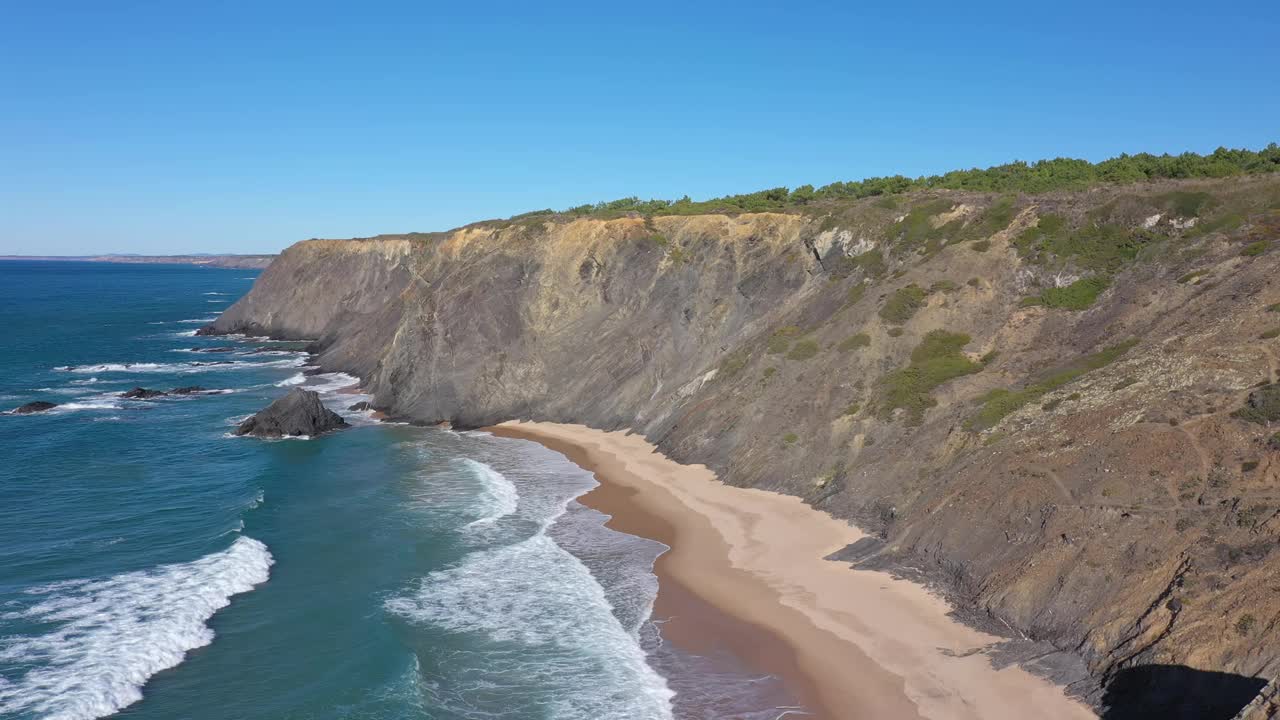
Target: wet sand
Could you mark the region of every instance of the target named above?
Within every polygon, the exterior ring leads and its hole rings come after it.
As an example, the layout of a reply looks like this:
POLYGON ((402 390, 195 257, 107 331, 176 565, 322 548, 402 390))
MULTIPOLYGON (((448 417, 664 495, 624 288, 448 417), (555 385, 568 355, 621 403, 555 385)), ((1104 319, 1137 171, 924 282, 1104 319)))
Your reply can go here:
POLYGON ((611 528, 660 541, 672 548, 654 564, 660 582, 654 617, 669 619, 662 626, 663 637, 687 650, 727 649, 752 669, 778 676, 814 717, 837 719, 1021 720, 1025 718, 1087 720, 1097 716, 1084 705, 1065 696, 1060 688, 1015 666, 995 670, 979 650, 1001 640, 951 620, 947 603, 918 585, 880 572, 855 570, 821 558, 864 536, 859 530, 787 495, 723 485, 705 466, 683 466, 661 455, 638 435, 547 423, 507 423, 487 429, 497 435, 532 440, 561 453, 596 476, 601 485, 579 501, 612 517, 611 528))

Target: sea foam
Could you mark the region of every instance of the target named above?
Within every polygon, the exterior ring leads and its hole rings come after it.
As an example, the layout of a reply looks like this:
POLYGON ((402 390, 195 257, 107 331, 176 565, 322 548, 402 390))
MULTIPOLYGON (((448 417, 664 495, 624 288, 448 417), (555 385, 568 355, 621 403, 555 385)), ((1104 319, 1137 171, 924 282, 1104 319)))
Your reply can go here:
POLYGON ((262 362, 241 361, 168 363, 108 363, 92 365, 54 367, 57 371, 88 374, 103 373, 178 373, 182 374, 230 370, 270 368, 292 368, 304 366, 306 357, 293 357, 286 359, 262 362))
POLYGON ((35 636, 11 636, 0 639, 0 665, 31 668, 0 685, 0 716, 29 714, 50 720, 85 720, 107 716, 141 699, 143 686, 152 675, 181 663, 187 651, 210 644, 215 634, 205 623, 236 594, 244 593, 268 579, 272 557, 264 543, 240 536, 226 549, 187 563, 167 565, 100 579, 65 581, 27 590, 31 605, 0 615, 0 620, 19 620, 48 626, 47 633, 35 636))
MULTIPOLYGON (((640 720, 670 720, 672 693, 665 680, 648 665, 643 648, 616 618, 604 592, 587 567, 542 532, 515 544, 472 553, 455 567, 428 574, 413 594, 390 599, 385 605, 393 613, 455 633, 478 634, 493 642, 527 647, 538 654, 539 662, 524 662, 508 653, 512 667, 498 654, 489 663, 493 678, 508 672, 517 673, 522 684, 553 691, 553 706, 547 716, 559 720, 590 720, 607 717, 640 720)), ((466 699, 437 697, 435 701, 452 706, 466 699)))
POLYGON ((470 523, 467 527, 472 528, 490 525, 500 518, 516 513, 518 505, 518 492, 514 484, 490 466, 469 458, 465 458, 460 461, 481 483, 481 489, 478 500, 481 517, 470 523))

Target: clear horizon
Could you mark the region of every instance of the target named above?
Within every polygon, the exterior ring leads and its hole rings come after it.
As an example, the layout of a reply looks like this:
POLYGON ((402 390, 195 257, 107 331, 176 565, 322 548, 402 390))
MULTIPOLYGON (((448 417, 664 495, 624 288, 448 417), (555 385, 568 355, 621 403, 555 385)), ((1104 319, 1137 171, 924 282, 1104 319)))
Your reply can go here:
POLYGON ((0 91, 6 111, 0 115, 0 255, 271 253, 301 239, 449 229, 479 220, 622 197, 696 198, 901 173, 910 176, 1060 156, 1099 160, 1124 152, 1210 152, 1218 146, 1259 148, 1275 140, 1280 101, 1269 91, 1280 63, 1280 9, 1258 1, 1211 7, 1180 2, 1135 9, 1090 1, 1069 12, 999 3, 864 9, 819 5, 796 10, 649 4, 638 10, 580 4, 434 9, 411 3, 384 3, 359 10, 298 3, 209 7, 73 4, 13 7, 0 34, 5 46, 0 91))

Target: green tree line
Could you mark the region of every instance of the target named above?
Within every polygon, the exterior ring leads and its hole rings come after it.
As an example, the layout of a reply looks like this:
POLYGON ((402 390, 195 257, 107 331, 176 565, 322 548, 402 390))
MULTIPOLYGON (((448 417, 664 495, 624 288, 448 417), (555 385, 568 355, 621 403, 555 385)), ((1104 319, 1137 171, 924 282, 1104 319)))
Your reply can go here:
POLYGON ((687 196, 674 201, 631 197, 568 208, 564 213, 574 215, 617 214, 635 212, 647 215, 679 215, 718 212, 754 212, 784 210, 827 199, 856 199, 928 189, 947 189, 1002 193, 1007 192, 1039 193, 1056 190, 1075 190, 1106 183, 1123 184, 1163 179, 1212 178, 1280 171, 1280 145, 1273 142, 1261 150, 1219 148, 1210 154, 1184 153, 1179 155, 1125 154, 1096 163, 1081 159, 1059 158, 1030 163, 1019 161, 982 169, 957 170, 940 175, 911 178, 900 175, 834 183, 817 188, 807 184, 793 189, 782 187, 694 202, 687 196))

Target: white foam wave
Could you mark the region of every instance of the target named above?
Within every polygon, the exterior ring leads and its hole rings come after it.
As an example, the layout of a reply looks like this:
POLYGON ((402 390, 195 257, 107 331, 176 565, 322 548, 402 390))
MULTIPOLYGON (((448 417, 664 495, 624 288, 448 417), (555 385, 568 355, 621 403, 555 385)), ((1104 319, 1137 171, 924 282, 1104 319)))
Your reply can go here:
POLYGON ((91 378, 70 381, 70 384, 75 385, 86 385, 98 383, 99 379, 96 377, 89 377, 91 378))
POLYGON ((498 471, 488 465, 465 457, 461 462, 481 483, 481 491, 478 498, 481 517, 465 526, 471 528, 489 526, 500 518, 516 513, 519 495, 514 484, 498 471))
POLYGON ((306 357, 293 357, 286 359, 262 362, 240 361, 228 361, 173 363, 111 363, 77 366, 60 366, 53 369, 58 371, 77 373, 179 373, 183 374, 229 370, 271 368, 291 368, 304 366, 306 357))
POLYGON ((333 393, 360 383, 359 379, 349 374, 338 372, 332 373, 324 373, 314 376, 312 383, 308 388, 321 394, 333 393))
POLYGON ((286 387, 303 384, 306 380, 306 376, 302 373, 296 373, 296 374, 274 384, 278 387, 286 387))
POLYGON ((177 337, 192 337, 196 336, 197 330, 190 330, 186 331, 182 331, 171 333, 172 336, 177 337))
POLYGON ((49 632, 36 636, 12 636, 0 639, 0 663, 29 669, 0 688, 0 716, 27 714, 53 720, 87 720, 110 715, 142 698, 142 688, 150 676, 181 663, 187 651, 210 644, 215 634, 205 623, 236 594, 244 593, 268 579, 272 556, 262 542, 241 536, 226 549, 187 563, 168 565, 102 579, 67 581, 29 590, 33 605, 0 617, 54 626, 49 632))
POLYGON ((61 388, 45 387, 35 388, 34 392, 54 394, 58 395, 81 396, 86 390, 81 387, 67 387, 61 388))
POLYGON ((201 293, 204 295, 219 296, 226 296, 230 293, 212 291, 208 292, 201 293))
POLYGON ((120 410, 122 406, 118 400, 105 397, 100 398, 88 398, 59 405, 49 411, 52 413, 57 413, 78 411, 85 410, 120 410))
POLYGON ((216 321, 217 317, 215 317, 187 319, 176 321, 181 324, 204 324, 216 321))
POLYGON ((519 667, 498 667, 508 661, 495 655, 491 664, 496 677, 506 670, 520 674, 522 680, 542 689, 554 689, 555 707, 548 717, 593 719, 603 717, 668 720, 672 717, 671 700, 674 695, 662 677, 649 666, 637 639, 618 622, 602 588, 585 565, 541 532, 517 544, 471 553, 457 566, 429 574, 412 594, 390 599, 384 605, 395 614, 451 632, 481 635, 491 641, 525 646, 529 652, 538 652, 538 663, 515 661, 519 667))
POLYGON ((218 303, 220 304, 228 302, 227 300, 215 299, 205 301, 208 303, 218 303))

